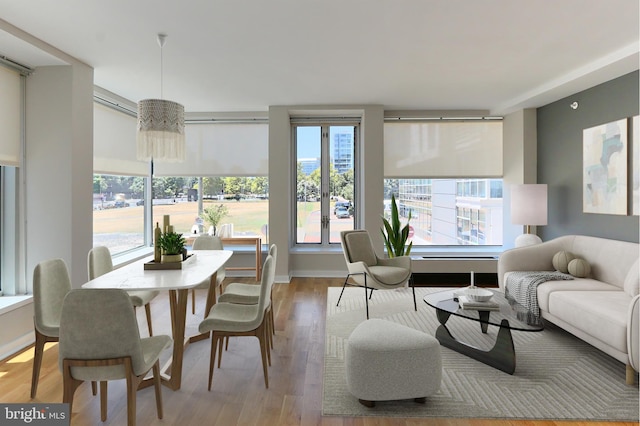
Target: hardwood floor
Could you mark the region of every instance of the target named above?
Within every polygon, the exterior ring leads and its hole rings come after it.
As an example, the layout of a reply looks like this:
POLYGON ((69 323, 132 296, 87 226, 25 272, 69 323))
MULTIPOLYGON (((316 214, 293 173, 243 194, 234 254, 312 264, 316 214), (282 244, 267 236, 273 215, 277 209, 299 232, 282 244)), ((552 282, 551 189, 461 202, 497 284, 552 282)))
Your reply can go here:
MULTIPOLYGON (((209 340, 190 344, 185 353, 182 389, 175 392, 163 387, 164 418, 159 421, 156 416, 155 399, 152 387, 139 391, 137 397, 137 420, 139 425, 251 425, 404 426, 428 424, 436 426, 523 426, 634 425, 638 423, 600 422, 527 421, 484 419, 431 419, 366 417, 362 418, 325 417, 321 416, 322 396, 322 380, 327 286, 341 286, 342 279, 296 278, 289 284, 275 284, 273 293, 276 333, 269 376, 269 389, 265 389, 257 339, 248 337, 231 339, 228 351, 224 353, 221 368, 215 369, 212 390, 207 392, 209 353, 209 340)), ((76 391, 72 416, 72 425, 126 425, 126 393, 123 381, 109 382, 108 420, 104 423, 100 421, 99 398, 92 396, 89 384, 84 384, 76 391)), ((33 347, 0 363, 0 403, 29 402, 33 347)), ((57 344, 47 344, 44 357, 37 397, 33 402, 60 402, 62 398, 62 377, 58 369, 57 344)), ((154 334, 170 334, 168 296, 162 294, 152 302, 154 334)), ((195 334, 204 310, 204 292, 200 292, 195 316, 188 307, 187 333, 195 334)), ((139 310, 138 317, 142 336, 146 333, 144 310, 139 310)))

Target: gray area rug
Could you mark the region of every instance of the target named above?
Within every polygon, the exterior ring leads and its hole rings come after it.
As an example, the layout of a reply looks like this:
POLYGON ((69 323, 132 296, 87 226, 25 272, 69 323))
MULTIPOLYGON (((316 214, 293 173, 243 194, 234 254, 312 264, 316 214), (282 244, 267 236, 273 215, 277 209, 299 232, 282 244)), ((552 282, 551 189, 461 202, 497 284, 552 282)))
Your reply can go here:
MULTIPOLYGON (((513 332, 516 355, 516 372, 511 376, 442 346, 443 377, 440 391, 428 398, 426 404, 418 404, 412 401, 398 401, 378 402, 374 408, 365 408, 347 390, 344 367, 344 357, 347 338, 356 326, 365 319, 364 288, 346 288, 338 308, 336 304, 341 288, 328 288, 323 404, 323 415, 354 416, 492 418, 576 420, 600 420, 639 421, 639 398, 638 385, 628 387, 625 383, 625 365, 551 324, 542 332, 513 332)), ((369 305, 370 318, 379 318, 403 324, 434 335, 438 324, 434 309, 426 305, 422 299, 425 294, 443 289, 416 288, 418 311, 414 311, 411 290, 405 288, 396 290, 375 291, 369 305)), ((454 337, 480 348, 489 349, 495 340, 498 327, 490 326, 486 336, 479 331, 479 323, 451 316, 447 325, 454 337)), ((371 366, 371 374, 375 374, 375 366, 371 366)))

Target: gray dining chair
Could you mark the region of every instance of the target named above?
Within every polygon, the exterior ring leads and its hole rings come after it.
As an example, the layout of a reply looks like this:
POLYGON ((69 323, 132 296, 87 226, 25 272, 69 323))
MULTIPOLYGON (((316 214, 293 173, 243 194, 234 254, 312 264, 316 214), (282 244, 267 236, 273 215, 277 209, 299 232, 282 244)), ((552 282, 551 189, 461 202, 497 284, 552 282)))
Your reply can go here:
MULTIPOLYGON (((258 303, 261 287, 260 285, 254 284, 233 282, 226 285, 225 289, 218 299, 218 302, 253 305, 258 303)), ((273 334, 275 334, 273 307, 272 298, 270 298, 269 303, 267 307, 268 321, 267 325, 269 333, 269 342, 272 349, 273 347, 273 334)), ((274 269, 277 262, 277 246, 273 243, 269 249, 268 255, 270 255, 273 259, 274 269)))
POLYGON ((45 344, 49 342, 58 342, 62 304, 65 297, 71 289, 71 282, 65 262, 61 259, 54 259, 41 262, 35 266, 33 277, 33 294, 35 339, 31 390, 31 399, 36 397, 40 371, 43 357, 45 344))
POLYGON ((134 309, 126 292, 119 289, 75 289, 68 292, 62 305, 60 321, 59 352, 59 367, 63 376, 63 403, 68 403, 71 411, 75 391, 83 381, 100 381, 101 421, 107 421, 107 381, 125 379, 127 392, 127 425, 136 426, 136 394, 138 387, 149 371, 153 369, 157 414, 160 420, 163 416, 160 378, 159 357, 162 351, 171 345, 172 340, 169 336, 163 335, 141 338, 134 309))
POLYGON ((199 333, 210 333, 211 343, 208 390, 211 390, 216 353, 218 353, 218 367, 220 367, 223 339, 236 336, 254 336, 258 338, 260 347, 265 385, 268 389, 267 353, 269 344, 267 333, 267 318, 266 311, 269 303, 271 290, 275 275, 275 270, 272 256, 267 256, 261 280, 258 304, 246 305, 220 302, 213 305, 209 314, 199 325, 199 333))
MULTIPOLYGON (((221 238, 217 236, 205 235, 199 235, 194 241, 192 247, 193 250, 222 250, 224 249, 221 238)), ((196 297, 195 290, 198 289, 208 289, 210 285, 210 279, 206 279, 192 289, 192 314, 195 314, 196 297)), ((216 285, 221 288, 226 275, 224 266, 216 272, 216 285)), ((205 317, 207 314, 205 311, 205 317)))
MULTIPOLYGON (((104 246, 98 246, 93 248, 89 251, 87 260, 88 266, 88 279, 92 280, 113 270, 112 258, 109 249, 104 246)), ((149 334, 151 337, 153 335, 151 315, 150 303, 159 293, 159 291, 149 291, 141 290, 139 291, 128 291, 129 298, 134 308, 144 306, 149 334)))

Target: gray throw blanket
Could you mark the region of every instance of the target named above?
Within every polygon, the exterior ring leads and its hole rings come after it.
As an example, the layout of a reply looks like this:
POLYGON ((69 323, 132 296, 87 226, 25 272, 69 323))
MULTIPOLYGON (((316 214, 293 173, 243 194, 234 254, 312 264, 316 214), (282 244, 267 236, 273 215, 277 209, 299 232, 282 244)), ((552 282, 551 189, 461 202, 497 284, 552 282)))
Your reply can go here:
POLYGON ((556 271, 515 271, 508 275, 505 285, 505 296, 524 307, 537 318, 541 315, 538 304, 537 293, 537 286, 547 281, 556 280, 570 280, 574 279, 571 275, 556 271))

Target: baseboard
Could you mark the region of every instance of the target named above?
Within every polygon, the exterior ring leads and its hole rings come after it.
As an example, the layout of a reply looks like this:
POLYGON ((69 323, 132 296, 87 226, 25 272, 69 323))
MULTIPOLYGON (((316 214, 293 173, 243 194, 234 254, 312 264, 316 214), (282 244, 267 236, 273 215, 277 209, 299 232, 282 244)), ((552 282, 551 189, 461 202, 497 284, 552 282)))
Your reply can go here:
POLYGON ((25 348, 33 344, 35 340, 34 332, 30 332, 12 341, 0 346, 0 360, 4 360, 14 355, 25 348))

